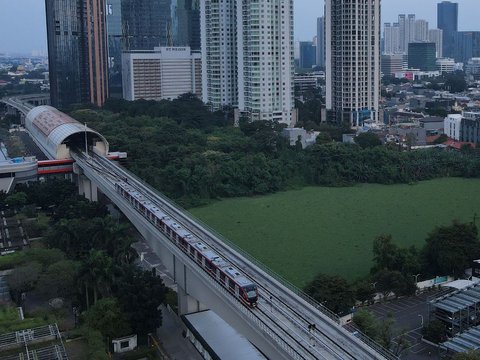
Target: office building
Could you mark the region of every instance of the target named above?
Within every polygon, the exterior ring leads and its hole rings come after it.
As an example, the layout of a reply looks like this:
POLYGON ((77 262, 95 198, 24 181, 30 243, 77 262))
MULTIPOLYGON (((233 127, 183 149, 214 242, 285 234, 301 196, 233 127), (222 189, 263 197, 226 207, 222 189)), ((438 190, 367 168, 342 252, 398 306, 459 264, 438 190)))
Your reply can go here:
POLYGON ((398 23, 384 23, 384 54, 402 54, 400 43, 400 28, 398 23))
POLYGON ((312 67, 316 65, 316 48, 312 42, 310 41, 301 41, 299 45, 299 51, 300 49, 299 58, 299 68, 302 69, 312 69, 312 67))
POLYGON ((385 76, 395 76, 396 73, 401 72, 404 68, 403 64, 404 60, 404 55, 400 54, 384 54, 381 58, 381 71, 384 77, 385 76))
POLYGON ((107 8, 106 12, 107 30, 108 52, 108 70, 109 92, 110 96, 121 96, 122 92, 121 67, 122 41, 122 28, 121 5, 122 0, 107 0, 107 8))
POLYGON ((462 31, 460 32, 456 32, 454 35, 453 58, 458 62, 466 63, 470 58, 480 57, 480 31, 462 31))
POLYGON ((471 58, 465 65, 465 72, 468 80, 471 81, 480 80, 480 57, 476 58, 471 58))
POLYGON ((428 41, 436 44, 436 57, 438 58, 442 58, 443 56, 443 30, 439 29, 431 29, 430 28, 429 33, 428 41))
POLYGON ((108 96, 108 57, 106 31, 106 18, 105 14, 106 6, 105 0, 46 0, 47 37, 48 43, 51 104, 59 108, 65 108, 75 103, 91 103, 101 107, 108 96))
POLYGON ((454 60, 455 59, 447 58, 440 58, 436 60, 436 69, 442 73, 450 73, 454 72, 456 64, 454 60))
POLYGON ((293 30, 293 0, 281 0, 250 2, 205 0, 201 2, 201 25, 203 100, 215 110, 229 105, 236 108, 236 119, 242 117, 252 120, 271 120, 293 125, 296 117, 293 95, 294 53, 293 30))
POLYGON ((361 126, 365 120, 370 119, 374 121, 378 121, 380 91, 380 0, 368 0, 357 2, 355 6, 351 6, 351 0, 326 0, 326 10, 325 14, 326 22, 326 108, 330 119, 339 123, 347 122, 353 126, 361 126), (353 23, 352 19, 357 19, 353 23))
POLYGON ((324 17, 321 17, 317 18, 317 26, 316 49, 316 65, 322 68, 326 67, 325 66, 325 19, 324 17))
POLYGON ((443 1, 437 4, 437 28, 443 30, 443 56, 448 57, 454 57, 454 50, 455 34, 458 30, 458 4, 447 1, 443 1))
POLYGON ((435 43, 425 42, 420 43, 409 43, 408 60, 408 65, 409 69, 418 69, 424 71, 436 71, 436 47, 435 43))
POLYGON ((193 51, 188 47, 158 47, 151 51, 139 51, 125 52, 122 54, 123 84, 123 97, 127 100, 135 100, 142 99, 153 100, 174 99, 183 94, 188 93, 192 93, 201 98, 201 91, 202 87, 201 78, 201 53, 198 51, 193 51))

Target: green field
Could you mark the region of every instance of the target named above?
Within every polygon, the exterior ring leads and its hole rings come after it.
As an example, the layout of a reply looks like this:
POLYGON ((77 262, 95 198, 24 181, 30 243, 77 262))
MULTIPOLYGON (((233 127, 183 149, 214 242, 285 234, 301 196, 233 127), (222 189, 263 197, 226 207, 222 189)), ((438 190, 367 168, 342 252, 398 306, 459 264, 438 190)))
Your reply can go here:
POLYGON ((454 219, 471 221, 476 213, 480 217, 480 180, 449 178, 422 182, 414 185, 363 185, 342 188, 310 187, 261 197, 226 199, 204 207, 190 209, 192 213, 278 273, 298 286, 303 286, 319 272, 340 275, 352 280, 368 273, 372 259, 371 247, 374 237, 383 233, 392 234, 395 242, 402 246, 416 245, 422 247, 427 234, 436 226, 449 224, 454 219))

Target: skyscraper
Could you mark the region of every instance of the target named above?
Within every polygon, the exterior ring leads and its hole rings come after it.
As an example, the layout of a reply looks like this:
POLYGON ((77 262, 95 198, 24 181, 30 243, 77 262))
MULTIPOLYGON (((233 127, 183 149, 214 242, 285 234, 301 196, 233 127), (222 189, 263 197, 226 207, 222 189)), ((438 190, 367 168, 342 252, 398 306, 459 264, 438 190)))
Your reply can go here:
POLYGON ((420 19, 419 19, 415 21, 415 26, 414 41, 419 42, 428 41, 428 37, 429 25, 428 21, 420 19))
POLYGON ((415 41, 415 15, 410 13, 407 17, 405 14, 399 14, 398 18, 400 37, 400 51, 405 54, 408 54, 408 44, 415 41))
POLYGON ((123 0, 121 8, 122 21, 124 44, 124 50, 151 50, 157 46, 174 46, 173 33, 173 28, 171 12, 171 1, 167 0, 123 0))
POLYGON ((430 29, 429 32, 429 42, 432 42, 436 44, 436 54, 437 58, 442 58, 443 56, 443 31, 440 29, 430 29))
POLYGON ((220 2, 216 0, 206 0, 201 2, 201 23, 203 100, 216 110, 224 106, 233 106, 237 108, 236 117, 242 116, 252 120, 273 120, 288 124, 294 123, 296 115, 294 108, 293 89, 294 56, 293 35, 293 4, 291 0, 262 0, 254 2, 227 0, 220 2))
POLYGON ((378 120, 380 89, 380 0, 355 0, 352 7, 352 0, 326 0, 326 106, 329 118, 339 123, 348 123, 354 126, 361 126, 366 119, 378 120))
POLYGON ((384 23, 384 54, 401 54, 402 52, 400 49, 400 29, 398 23, 384 23))
POLYGON ((316 46, 310 41, 301 41, 300 43, 300 47, 299 68, 304 69, 311 69, 316 63, 316 46))
POLYGON ((443 1, 437 4, 437 28, 443 30, 443 56, 448 57, 453 57, 454 49, 455 34, 458 30, 458 4, 447 1, 443 1))
POLYGON ((64 108, 75 103, 89 102, 101 106, 105 101, 108 95, 107 50, 105 9, 106 5, 105 0, 46 0, 47 37, 48 41, 51 91, 51 102, 54 107, 64 108))
POLYGON ((109 89, 109 93, 112 97, 116 95, 121 96, 122 92, 122 82, 121 75, 122 71, 121 67, 122 45, 122 28, 121 5, 122 0, 107 0, 107 8, 106 12, 107 26, 108 56, 109 89))
POLYGON ((325 67, 325 19, 324 17, 320 17, 318 18, 317 19, 317 35, 316 42, 317 40, 316 47, 316 65, 323 68, 325 67))

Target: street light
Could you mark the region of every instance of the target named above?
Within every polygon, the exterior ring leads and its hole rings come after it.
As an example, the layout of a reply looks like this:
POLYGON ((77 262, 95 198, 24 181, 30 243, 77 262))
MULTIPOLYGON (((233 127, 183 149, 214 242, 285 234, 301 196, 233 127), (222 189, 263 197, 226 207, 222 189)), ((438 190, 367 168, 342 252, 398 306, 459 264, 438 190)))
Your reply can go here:
POLYGON ((423 315, 419 314, 418 315, 421 319, 421 327, 425 326, 424 325, 424 320, 423 315))
POLYGON ((418 280, 418 276, 422 274, 419 274, 421 273, 414 275, 411 276, 415 277, 415 283, 417 286, 418 280))

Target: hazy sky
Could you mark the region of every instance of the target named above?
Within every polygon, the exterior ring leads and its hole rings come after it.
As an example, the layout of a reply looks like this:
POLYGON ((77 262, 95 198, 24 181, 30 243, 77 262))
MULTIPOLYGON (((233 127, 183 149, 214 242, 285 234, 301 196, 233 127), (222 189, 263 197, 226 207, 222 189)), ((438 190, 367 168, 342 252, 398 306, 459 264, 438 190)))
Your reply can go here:
MULTIPOLYGON (((0 52, 18 52, 29 53, 33 50, 41 50, 46 51, 46 37, 44 5, 44 0, 0 0, 0 52)), ((431 28, 436 27, 436 4, 441 0, 382 0, 382 23, 395 21, 399 13, 415 13, 417 17, 428 20, 431 28)), ((323 0, 295 0, 295 40, 307 40, 314 37, 316 30, 316 17, 323 15, 323 0)), ((480 0, 455 0, 459 5, 459 30, 480 30, 478 19, 480 12, 480 0)))

